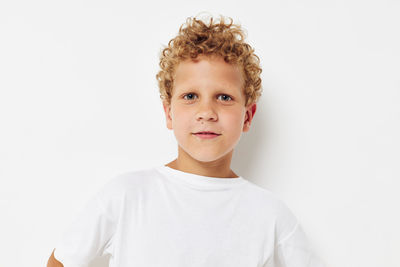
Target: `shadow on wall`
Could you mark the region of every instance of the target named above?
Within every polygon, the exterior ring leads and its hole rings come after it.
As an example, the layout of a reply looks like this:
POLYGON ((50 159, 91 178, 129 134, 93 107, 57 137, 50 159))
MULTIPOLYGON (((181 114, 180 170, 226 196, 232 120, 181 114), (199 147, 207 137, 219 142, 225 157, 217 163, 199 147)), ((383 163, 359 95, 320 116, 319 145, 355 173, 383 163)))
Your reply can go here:
POLYGON ((265 159, 266 153, 264 150, 269 147, 270 140, 269 135, 270 133, 265 129, 270 129, 270 124, 269 119, 266 115, 262 113, 262 109, 257 105, 257 110, 248 132, 242 134, 241 138, 234 151, 231 164, 234 171, 237 171, 237 174, 245 177, 245 179, 252 180, 248 178, 258 177, 256 176, 263 177, 258 171, 254 171, 258 168, 255 166, 265 166, 265 159))
POLYGON ((88 266, 89 267, 108 267, 109 265, 110 255, 106 255, 106 256, 99 257, 93 260, 88 266))

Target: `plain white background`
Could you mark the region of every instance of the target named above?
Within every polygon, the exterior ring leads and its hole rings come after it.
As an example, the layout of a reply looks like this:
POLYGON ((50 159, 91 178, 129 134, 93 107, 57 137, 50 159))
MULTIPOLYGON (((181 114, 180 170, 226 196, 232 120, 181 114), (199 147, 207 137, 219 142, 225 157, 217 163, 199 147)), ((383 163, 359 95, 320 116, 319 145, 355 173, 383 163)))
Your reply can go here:
MULTIPOLYGON (((305 0, 269 1, 144 1, 41 1, 1 1, 0 6, 0 233, 0 267, 23 266, 45 266, 58 238, 91 196, 117 174, 167 163, 177 156, 177 145, 172 131, 167 130, 155 76, 158 70, 158 56, 161 49, 176 33, 187 17, 206 11, 231 17, 247 31, 249 43, 254 47, 263 67, 263 92, 250 132, 244 133, 234 153, 232 169, 247 179, 278 194, 298 218, 316 251, 329 267, 393 267, 400 266, 400 217, 399 213, 400 137, 400 5, 398 1, 370 1, 352 0, 330 1, 305 0)), ((91 266, 107 266, 107 259, 100 259, 91 266)))

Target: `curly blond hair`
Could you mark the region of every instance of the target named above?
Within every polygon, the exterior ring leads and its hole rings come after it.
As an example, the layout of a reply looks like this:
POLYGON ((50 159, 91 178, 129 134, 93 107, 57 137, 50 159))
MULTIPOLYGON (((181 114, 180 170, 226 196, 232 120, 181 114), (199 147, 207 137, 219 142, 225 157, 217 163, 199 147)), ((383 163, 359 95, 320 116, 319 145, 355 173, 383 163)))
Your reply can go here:
POLYGON ((188 17, 184 24, 180 27, 178 35, 169 41, 168 45, 161 51, 159 65, 161 69, 156 76, 159 86, 160 98, 170 104, 173 86, 173 77, 176 67, 180 62, 190 58, 193 59, 200 55, 210 56, 217 55, 222 57, 226 63, 239 65, 243 69, 245 83, 243 88, 246 99, 245 106, 249 105, 258 101, 262 91, 260 75, 262 71, 259 57, 254 54, 254 49, 248 44, 244 42, 245 34, 240 25, 234 24, 231 18, 229 23, 225 23, 225 19, 222 15, 220 20, 215 20, 211 17, 208 24, 200 19, 188 17))

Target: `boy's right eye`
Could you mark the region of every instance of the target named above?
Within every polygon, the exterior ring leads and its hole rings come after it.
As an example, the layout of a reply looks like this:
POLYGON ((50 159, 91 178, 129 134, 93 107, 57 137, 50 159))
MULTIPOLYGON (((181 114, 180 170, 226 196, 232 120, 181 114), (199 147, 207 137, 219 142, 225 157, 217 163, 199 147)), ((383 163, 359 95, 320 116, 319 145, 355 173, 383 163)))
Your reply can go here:
POLYGON ((186 94, 182 97, 187 100, 192 100, 192 97, 196 94, 192 93, 187 93, 189 94, 186 94), (189 96, 189 99, 186 98, 186 96, 189 96))

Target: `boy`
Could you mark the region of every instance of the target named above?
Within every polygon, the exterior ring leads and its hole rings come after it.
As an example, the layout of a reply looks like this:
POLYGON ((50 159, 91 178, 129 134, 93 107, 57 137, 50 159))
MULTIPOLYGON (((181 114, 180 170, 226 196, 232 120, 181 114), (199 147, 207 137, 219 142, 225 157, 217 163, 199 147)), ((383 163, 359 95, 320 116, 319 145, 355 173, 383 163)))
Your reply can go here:
POLYGON ((97 256, 111 254, 110 266, 117 267, 236 267, 256 267, 269 266, 292 267, 318 267, 323 266, 313 254, 302 229, 294 215, 273 193, 250 182, 233 172, 230 168, 233 151, 243 132, 248 132, 256 110, 256 103, 261 93, 261 85, 259 60, 252 47, 243 41, 244 35, 240 27, 222 18, 218 22, 211 18, 208 24, 197 18, 188 18, 186 25, 182 25, 177 36, 171 40, 160 56, 160 70, 157 76, 168 129, 173 130, 178 143, 178 157, 170 163, 149 169, 122 174, 109 182, 86 206, 58 243, 49 260, 48 266, 85 266, 97 256))

